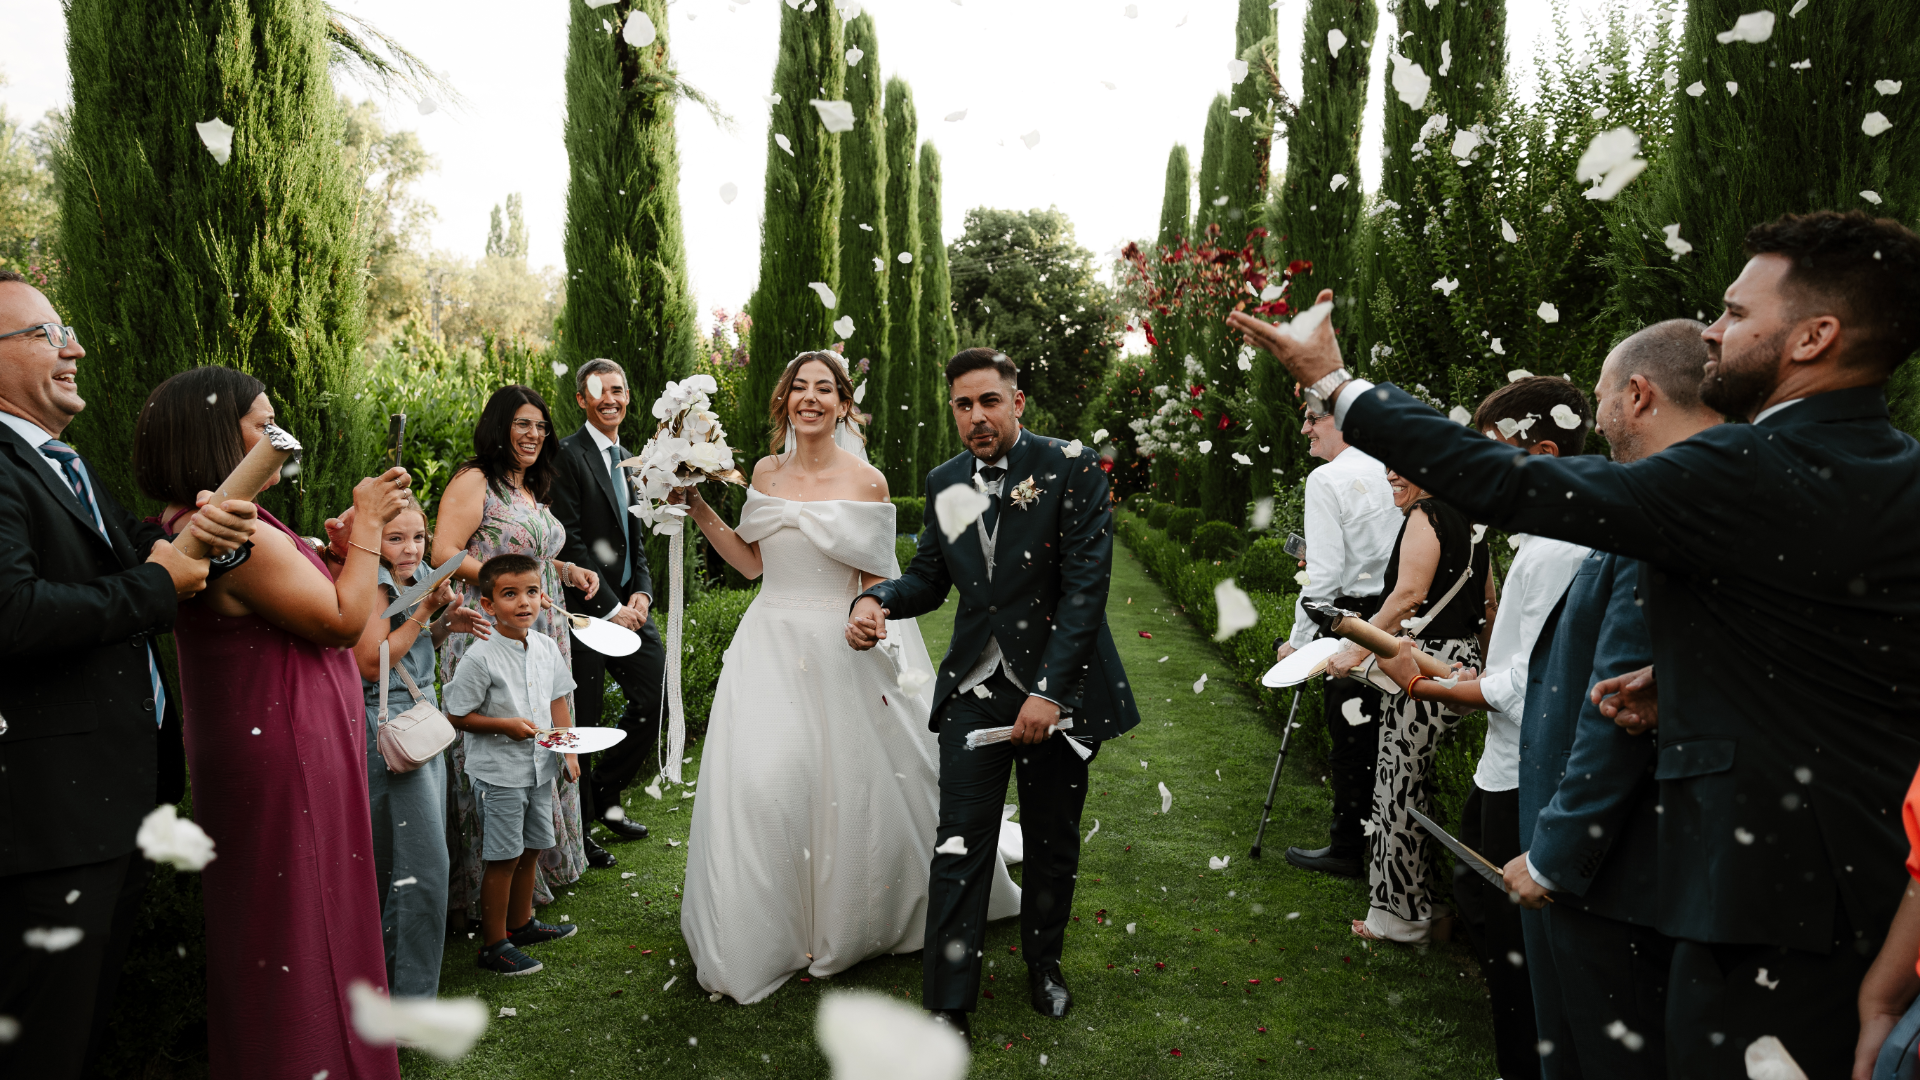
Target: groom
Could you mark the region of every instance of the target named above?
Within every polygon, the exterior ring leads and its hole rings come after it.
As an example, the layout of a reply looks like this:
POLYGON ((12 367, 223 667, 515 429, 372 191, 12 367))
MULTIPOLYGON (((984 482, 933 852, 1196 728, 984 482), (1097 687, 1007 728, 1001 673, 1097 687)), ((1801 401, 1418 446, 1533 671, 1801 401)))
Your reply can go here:
POLYGON ((995 350, 974 347, 947 363, 951 407, 967 452, 933 469, 927 478, 927 511, 915 558, 902 577, 877 584, 856 598, 846 632, 850 646, 865 650, 885 636, 885 619, 915 617, 937 609, 957 585, 959 600, 949 652, 939 666, 930 725, 939 735, 941 804, 937 851, 932 862, 924 956, 924 1006, 968 1037, 978 994, 992 871, 1009 771, 1016 770, 1026 850, 1020 933, 1035 1010, 1062 1019, 1072 1003, 1059 966, 1078 866, 1080 817, 1087 790, 1089 762, 1053 727, 1071 718, 1073 735, 1094 748, 1138 724, 1139 715, 1103 614, 1111 575, 1112 520, 1107 479, 1091 449, 1068 457, 1066 443, 1023 430, 1019 422, 1025 403, 1015 363, 995 350), (989 496, 989 507, 953 542, 938 525, 937 495, 956 485, 974 485, 989 496), (1012 725, 1012 740, 966 749, 965 739, 974 730, 1012 725))

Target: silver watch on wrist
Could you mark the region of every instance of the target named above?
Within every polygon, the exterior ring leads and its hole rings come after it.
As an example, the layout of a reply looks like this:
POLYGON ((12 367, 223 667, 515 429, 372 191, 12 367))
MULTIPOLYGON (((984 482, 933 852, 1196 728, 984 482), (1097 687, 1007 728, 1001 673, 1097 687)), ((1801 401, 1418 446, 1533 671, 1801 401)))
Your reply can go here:
POLYGON ((1326 414, 1331 412, 1330 399, 1336 389, 1345 383, 1351 381, 1353 377, 1343 366, 1331 372, 1303 390, 1303 397, 1307 409, 1317 414, 1326 414))

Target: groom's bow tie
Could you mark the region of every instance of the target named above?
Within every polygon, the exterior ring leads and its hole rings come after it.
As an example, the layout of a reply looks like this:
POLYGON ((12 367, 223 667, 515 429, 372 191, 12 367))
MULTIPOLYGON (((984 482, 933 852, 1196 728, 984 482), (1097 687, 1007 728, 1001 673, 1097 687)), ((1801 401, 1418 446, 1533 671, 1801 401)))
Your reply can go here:
POLYGON ((978 470, 977 479, 980 487, 990 498, 989 506, 981 515, 981 522, 987 536, 991 537, 996 533, 997 519, 997 512, 1000 507, 1001 483, 1007 472, 1006 468, 994 466, 983 466, 978 470))
POLYGON ((978 472, 983 485, 997 485, 1006 474, 1007 470, 1001 467, 993 466, 984 466, 978 472))

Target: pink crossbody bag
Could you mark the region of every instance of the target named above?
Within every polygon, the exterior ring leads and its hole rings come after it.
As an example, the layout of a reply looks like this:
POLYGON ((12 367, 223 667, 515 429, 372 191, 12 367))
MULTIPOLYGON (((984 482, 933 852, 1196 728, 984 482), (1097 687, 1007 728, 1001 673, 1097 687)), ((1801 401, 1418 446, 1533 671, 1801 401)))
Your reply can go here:
POLYGON ((446 750, 458 735, 445 715, 423 696, 403 665, 395 668, 412 696, 414 704, 396 717, 388 720, 388 693, 391 680, 385 676, 390 667, 388 642, 382 641, 380 648, 381 670, 379 720, 377 735, 378 747, 390 773, 404 773, 414 771, 446 750))

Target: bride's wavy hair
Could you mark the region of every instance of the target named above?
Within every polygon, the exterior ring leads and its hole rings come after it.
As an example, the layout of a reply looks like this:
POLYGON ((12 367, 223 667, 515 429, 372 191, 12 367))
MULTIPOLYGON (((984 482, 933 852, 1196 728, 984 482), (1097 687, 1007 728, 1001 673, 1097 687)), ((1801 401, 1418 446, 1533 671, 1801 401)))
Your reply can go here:
POLYGON ((785 452, 789 427, 788 400, 802 366, 811 361, 821 361, 833 372, 838 399, 848 407, 848 413, 841 418, 863 443, 867 440, 860 426, 866 421, 853 399, 854 389, 843 358, 836 352, 820 350, 801 353, 788 363, 776 383, 769 405, 770 452, 776 456, 785 452))

